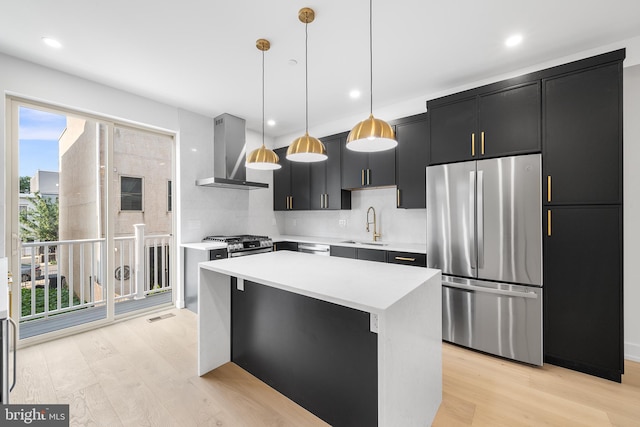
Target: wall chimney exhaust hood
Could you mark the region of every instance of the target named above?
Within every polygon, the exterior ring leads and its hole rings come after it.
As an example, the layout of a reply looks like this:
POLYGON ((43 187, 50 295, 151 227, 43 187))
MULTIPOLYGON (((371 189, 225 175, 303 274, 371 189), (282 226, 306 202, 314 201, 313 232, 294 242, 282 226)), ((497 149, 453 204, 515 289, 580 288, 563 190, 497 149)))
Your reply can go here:
POLYGON ((248 181, 246 179, 246 170, 245 166, 246 150, 245 120, 226 113, 214 118, 214 176, 208 178, 196 179, 196 185, 201 186, 226 188, 241 189, 246 190, 268 188, 268 184, 264 183, 248 181))

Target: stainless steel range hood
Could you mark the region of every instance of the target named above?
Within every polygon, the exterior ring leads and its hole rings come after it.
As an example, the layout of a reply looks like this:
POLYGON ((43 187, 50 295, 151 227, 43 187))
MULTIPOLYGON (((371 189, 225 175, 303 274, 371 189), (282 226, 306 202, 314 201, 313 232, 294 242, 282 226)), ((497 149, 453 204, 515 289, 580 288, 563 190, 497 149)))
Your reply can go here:
POLYGON ((264 183, 247 181, 245 164, 246 154, 246 139, 245 120, 226 113, 214 118, 214 176, 196 180, 196 185, 201 186, 240 189, 247 189, 245 190, 268 188, 268 184, 264 183))

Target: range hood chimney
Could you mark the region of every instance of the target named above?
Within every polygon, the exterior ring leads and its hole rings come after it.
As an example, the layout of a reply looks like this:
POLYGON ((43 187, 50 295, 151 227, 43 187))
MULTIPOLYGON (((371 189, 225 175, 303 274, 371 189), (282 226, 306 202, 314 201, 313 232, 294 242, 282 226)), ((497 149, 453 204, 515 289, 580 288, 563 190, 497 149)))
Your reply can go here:
POLYGON ((225 113, 214 118, 214 176, 209 178, 197 179, 195 185, 202 186, 241 189, 253 189, 268 188, 268 184, 264 183, 247 181, 245 164, 246 156, 246 141, 245 120, 229 114, 225 113))

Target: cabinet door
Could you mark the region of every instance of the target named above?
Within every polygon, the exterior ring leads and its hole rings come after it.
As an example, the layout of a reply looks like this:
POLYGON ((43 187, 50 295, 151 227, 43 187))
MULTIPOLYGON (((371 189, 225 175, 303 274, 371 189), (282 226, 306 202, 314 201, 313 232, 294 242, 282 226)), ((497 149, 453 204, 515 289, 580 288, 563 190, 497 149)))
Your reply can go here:
POLYGON ((356 248, 352 247, 336 246, 330 246, 330 256, 332 256, 348 258, 357 259, 356 248))
POLYGON ((395 168, 396 162, 396 148, 379 152, 373 152, 368 154, 368 166, 366 174, 367 182, 367 187, 392 186, 396 184, 395 178, 396 178, 395 168))
POLYGON ((406 208, 426 208, 426 167, 428 163, 428 122, 426 117, 422 120, 409 123, 396 125, 396 135, 398 142, 396 150, 396 183, 398 188, 397 207, 406 208))
POLYGON ((315 210, 319 210, 324 208, 324 203, 325 195, 327 192, 327 169, 328 163, 331 159, 330 153, 326 153, 330 156, 326 161, 310 163, 310 190, 309 194, 310 200, 310 209, 315 210))
POLYGON ((291 176, 291 190, 292 200, 291 204, 293 210, 310 210, 310 163, 290 162, 291 176))
POLYGON ((422 253, 399 252, 397 251, 387 251, 387 262, 389 263, 425 267, 427 266, 426 261, 426 254, 422 253))
POLYGON ((351 196, 350 192, 342 189, 341 175, 342 169, 342 150, 346 143, 346 134, 342 136, 327 140, 326 145, 327 153, 329 157, 326 167, 326 209, 351 209, 351 196))
POLYGON ((273 194, 273 207, 275 211, 282 211, 288 209, 288 198, 291 194, 291 162, 286 159, 286 153, 287 147, 285 147, 274 150, 279 157, 282 168, 273 171, 273 183, 274 187, 273 194))
POLYGON ((372 249, 361 248, 357 248, 357 259, 363 260, 367 260, 381 262, 386 262, 386 251, 382 250, 372 249))
POLYGON ((545 195, 544 199, 547 204, 615 204, 621 202, 622 121, 621 86, 621 63, 612 64, 543 81, 543 99, 544 139, 543 143, 545 195), (551 195, 549 191, 549 179, 551 183, 551 195))
POLYGON ((478 154, 477 147, 478 138, 476 134, 477 124, 477 101, 475 97, 445 105, 431 108, 429 111, 430 119, 430 164, 439 164, 467 160, 475 158, 472 154, 478 154))
POLYGON ((368 153, 352 151, 346 148, 346 144, 342 144, 342 189, 348 189, 361 188, 365 186, 364 177, 366 170, 368 167, 368 153))
POLYGON ((551 211, 551 230, 545 229, 544 276, 545 313, 545 361, 618 381, 623 368, 622 339, 621 209, 617 206, 566 207, 549 207, 544 216, 548 219, 547 212, 551 211))
POLYGON ((540 135, 541 131, 540 118, 541 100, 540 81, 485 95, 479 97, 479 128, 480 138, 479 151, 480 157, 496 157, 524 153, 539 152, 541 148, 540 135))
POLYGON ((274 251, 288 250, 289 251, 298 251, 298 242, 284 241, 282 242, 274 242, 274 251))

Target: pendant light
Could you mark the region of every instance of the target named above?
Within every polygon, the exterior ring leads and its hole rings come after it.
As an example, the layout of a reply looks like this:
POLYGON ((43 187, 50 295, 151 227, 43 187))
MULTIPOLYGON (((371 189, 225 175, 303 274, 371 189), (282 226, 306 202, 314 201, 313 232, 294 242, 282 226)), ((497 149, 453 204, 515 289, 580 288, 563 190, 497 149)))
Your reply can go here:
POLYGON ((316 13, 311 9, 305 7, 300 10, 298 16, 299 20, 305 24, 305 108, 306 116, 305 121, 306 125, 305 130, 305 134, 292 142, 287 151, 286 158, 291 161, 300 162, 319 162, 327 159, 326 149, 323 143, 316 138, 309 135, 308 130, 308 38, 308 32, 307 28, 309 23, 313 22, 316 13))
POLYGON ((391 149, 397 146, 397 141, 392 127, 383 120, 374 118, 373 113, 373 58, 372 35, 372 0, 369 0, 369 42, 370 64, 370 116, 356 125, 351 131, 348 136, 346 146, 349 150, 364 152, 373 152, 391 149))
POLYGON ((265 137, 265 74, 264 57, 265 51, 270 50, 270 42, 265 39, 258 39, 256 42, 256 46, 258 50, 262 51, 262 146, 259 148, 252 151, 247 157, 245 164, 246 168, 261 170, 273 170, 281 168, 278 155, 272 150, 266 148, 264 141, 265 137))

